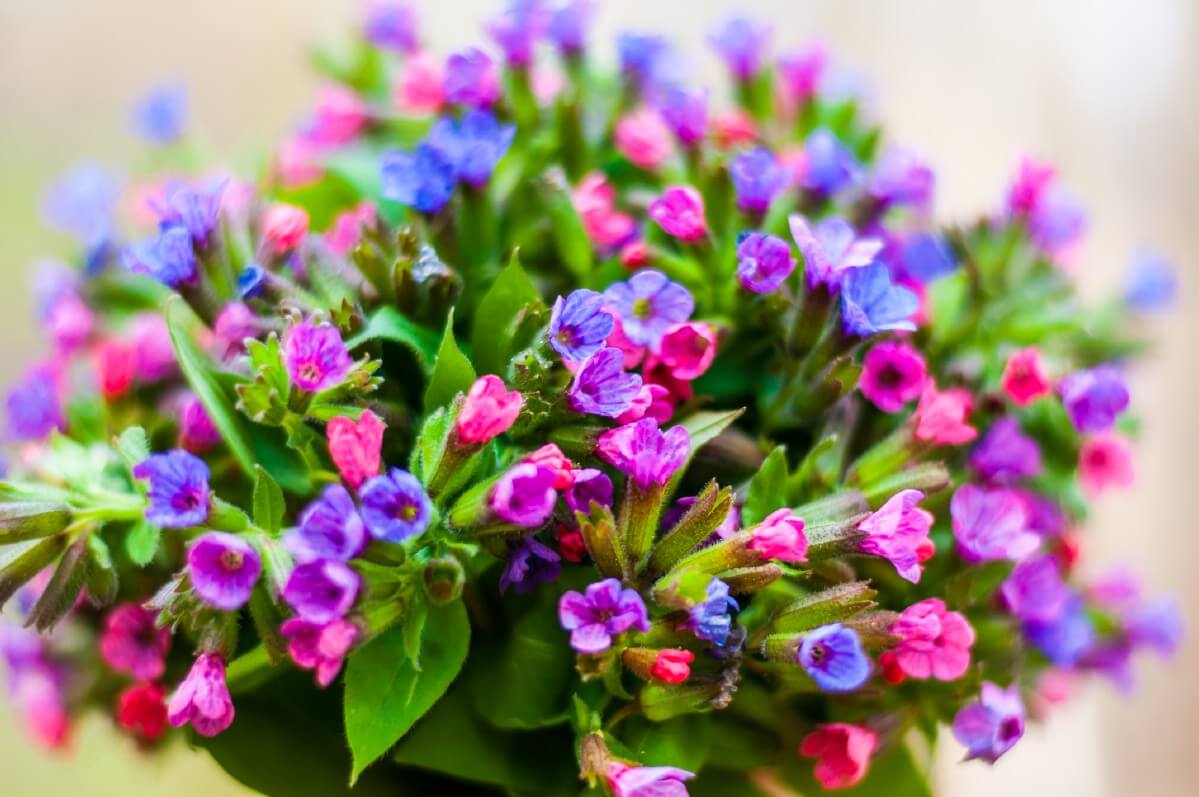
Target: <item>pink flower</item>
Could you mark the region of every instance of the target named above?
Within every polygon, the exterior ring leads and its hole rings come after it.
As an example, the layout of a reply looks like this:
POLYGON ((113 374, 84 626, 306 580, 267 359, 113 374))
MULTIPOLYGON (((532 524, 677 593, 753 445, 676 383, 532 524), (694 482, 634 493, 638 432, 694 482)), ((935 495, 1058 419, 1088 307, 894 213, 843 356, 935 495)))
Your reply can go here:
POLYGON ((1106 434, 1086 438, 1080 447, 1078 467, 1078 478, 1084 489, 1091 495, 1098 495, 1110 487, 1115 486, 1125 487, 1134 484, 1135 476, 1131 448, 1127 441, 1115 435, 1106 434))
POLYGON ((649 246, 642 240, 631 240, 620 249, 619 256, 621 265, 630 270, 635 270, 649 265, 651 261, 649 246))
POLYGON ((87 305, 79 296, 72 292, 65 294, 55 301, 47 312, 46 325, 54 341, 55 346, 62 354, 71 354, 82 346, 95 330, 95 315, 87 305))
POLYGON ((368 201, 364 201, 354 208, 341 213, 336 217, 330 230, 325 233, 325 240, 330 249, 337 254, 346 255, 350 253, 360 240, 364 228, 373 227, 377 219, 377 210, 374 204, 368 201))
POLYGON ((959 553, 965 561, 972 563, 1004 559, 1019 561, 1040 547, 1040 536, 1030 529, 1026 502, 1018 491, 1002 488, 990 489, 971 484, 964 484, 955 491, 950 503, 953 530, 959 553))
POLYGON ((624 425, 646 417, 654 419, 661 425, 669 421, 673 412, 673 406, 670 400, 670 393, 667 388, 657 384, 643 383, 638 393, 629 409, 617 417, 618 424, 624 425))
POLYGON ((636 222, 631 216, 616 209, 614 190, 601 172, 593 172, 586 175, 572 193, 572 203, 580 217, 590 240, 600 250, 611 250, 627 242, 636 233, 636 222))
POLYGON ((304 136, 296 135, 282 142, 277 150, 275 158, 275 174, 282 187, 289 189, 299 188, 315 182, 320 179, 324 172, 317 147, 304 136))
POLYGON ((262 228, 263 244, 268 254, 277 257, 284 255, 299 246, 307 234, 309 226, 309 217, 307 211, 302 208, 283 203, 275 203, 268 208, 262 220, 262 228))
POLYGON ((162 676, 165 668, 164 659, 170 647, 171 637, 169 629, 156 627, 156 613, 134 603, 123 603, 113 608, 105 617, 104 628, 100 640, 100 653, 106 664, 115 671, 127 674, 139 681, 152 681, 162 676))
POLYGON ((813 774, 825 789, 843 789, 856 785, 866 774, 870 760, 878 745, 878 738, 875 732, 863 726, 841 723, 822 724, 802 740, 799 750, 801 755, 817 759, 813 774))
POLYGON ((890 498, 881 508, 859 523, 858 529, 869 534, 859 545, 860 551, 882 557, 891 562, 901 577, 912 583, 919 583, 922 571, 920 565, 925 547, 929 542, 929 531, 934 519, 931 513, 915 505, 925 497, 921 491, 908 489, 901 491, 890 498))
POLYGON ((134 380, 136 369, 137 352, 130 343, 116 339, 108 339, 98 344, 94 351, 94 360, 96 373, 100 389, 105 398, 110 399, 118 398, 128 392, 134 380))
POLYGON ((651 674, 656 678, 668 684, 675 685, 685 682, 690 676, 690 665, 694 660, 694 653, 684 649, 666 649, 659 651, 651 668, 651 674))
POLYGON ((897 664, 907 676, 922 680, 932 677, 942 681, 952 681, 962 676, 969 667, 971 647, 975 640, 975 632, 964 616, 957 612, 948 611, 943 601, 937 598, 930 598, 907 607, 889 630, 902 640, 894 650, 897 664))
POLYGON ((754 143, 758 140, 759 136, 758 130, 753 118, 745 111, 739 108, 716 116, 712 122, 713 133, 719 147, 723 149, 732 149, 742 145, 754 143))
POLYGON ((684 782, 694 777, 693 773, 673 767, 630 767, 622 763, 613 761, 608 764, 606 779, 614 797, 687 797, 688 791, 684 782))
POLYGON ((549 443, 535 450, 521 461, 539 465, 551 471, 555 474, 553 485, 554 490, 563 490, 571 486, 574 482, 573 464, 556 444, 549 443))
POLYGON ((698 190, 691 186, 673 186, 667 188, 661 196, 651 202, 648 209, 648 215, 654 221, 668 234, 684 242, 693 243, 705 238, 708 231, 705 217, 703 200, 698 190))
POLYGON ((198 656, 187 676, 177 689, 168 704, 168 717, 172 726, 181 727, 190 722, 197 733, 206 737, 216 736, 228 728, 234 719, 235 711, 227 686, 225 676, 225 664, 220 655, 205 653, 198 656))
POLYGON ((1009 212, 1016 215, 1030 215, 1040 204, 1044 195, 1056 176, 1056 170, 1054 166, 1026 156, 1021 158, 1016 176, 1009 189, 1007 204, 1009 212))
POLYGON ((884 412, 893 413, 900 411, 906 403, 920 396, 927 379, 927 369, 924 359, 919 352, 906 343, 891 341, 885 341, 875 345, 865 357, 859 385, 862 394, 884 412))
POLYGON ((352 142, 369 122, 369 110, 356 92, 346 87, 334 85, 323 89, 318 97, 314 117, 306 134, 320 148, 335 148, 352 142))
POLYGON ((433 53, 421 52, 408 58, 403 72, 396 86, 395 100, 400 109, 407 113, 417 115, 431 115, 437 113, 444 104, 443 88, 444 74, 440 60, 433 53))
POLYGON ((646 347, 633 342, 625 333, 618 313, 609 309, 609 313, 614 317, 614 329, 605 342, 606 347, 616 348, 622 351, 624 355, 622 366, 627 370, 635 368, 640 363, 647 353, 646 347))
POLYGON ((505 432, 515 423, 523 404, 523 397, 519 391, 508 391, 501 378, 490 374, 478 378, 469 390, 464 404, 455 422, 455 431, 459 442, 468 445, 486 442, 505 432))
POLYGON ((775 559, 790 563, 806 562, 808 546, 808 541, 804 531, 805 524, 802 519, 791 514, 790 509, 782 508, 770 514, 759 524, 751 530, 752 538, 746 547, 756 552, 765 560, 775 559))
POLYGON ((923 390, 914 417, 915 425, 914 436, 918 440, 940 445, 959 445, 972 441, 977 435, 977 431, 966 422, 972 409, 973 401, 969 392, 960 388, 951 388, 941 392, 930 380, 923 390))
POLYGON ((671 130, 654 110, 642 107, 624 116, 618 121, 615 131, 615 143, 618 150, 631 162, 637 166, 648 171, 657 171, 671 155, 674 149, 673 136, 671 130))
POLYGON ((658 349, 657 357, 675 378, 689 381, 697 378, 707 371, 715 358, 717 336, 711 326, 702 322, 684 322, 668 328, 661 338, 658 349))
POLYGON ((149 383, 158 382, 173 376, 177 370, 177 365, 174 349, 164 317, 156 312, 146 312, 135 316, 130 328, 130 339, 136 353, 136 377, 139 381, 149 383))
POLYGON ((347 417, 334 417, 327 423, 326 432, 330 455, 345 481, 356 489, 367 479, 379 474, 381 465, 381 445, 386 426, 371 410, 365 410, 356 422, 347 417))
POLYGON ((299 618, 291 618, 282 625, 281 632, 288 641, 288 653, 297 666, 305 670, 315 670, 317 684, 323 688, 329 686, 340 671, 345 657, 360 635, 359 627, 348 620, 339 618, 323 625, 299 618))
POLYGON ((653 486, 665 486, 677 470, 684 464, 690 450, 690 434, 684 426, 675 426, 662 433, 655 420, 644 418, 635 422, 609 430, 600 435, 597 441, 596 452, 599 457, 630 477, 641 490, 648 490, 653 486))
POLYGON ((1025 406, 1040 398, 1051 394, 1052 386, 1039 351, 1034 346, 1013 353, 1005 365, 1001 381, 1002 389, 1017 406, 1025 406))
POLYGON ((179 445, 193 454, 203 454, 222 440, 221 435, 202 403, 194 394, 188 394, 179 405, 180 418, 179 425, 179 445))
POLYGON ((261 330, 261 324, 253 311, 242 302, 231 302, 225 306, 215 320, 213 331, 223 357, 243 351, 245 339, 256 337, 261 330))

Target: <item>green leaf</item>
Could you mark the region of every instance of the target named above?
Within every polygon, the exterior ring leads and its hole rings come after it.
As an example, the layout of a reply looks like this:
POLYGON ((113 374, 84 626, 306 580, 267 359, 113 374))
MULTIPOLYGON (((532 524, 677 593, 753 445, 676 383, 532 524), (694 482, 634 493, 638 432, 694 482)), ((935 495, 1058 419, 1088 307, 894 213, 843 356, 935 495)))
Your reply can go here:
POLYGON ((673 476, 665 493, 666 497, 673 495, 688 467, 700 448, 714 439, 744 413, 744 408, 725 412, 709 411, 694 412, 678 424, 688 429, 690 436, 690 448, 685 462, 673 476))
POLYGON ((90 566, 88 535, 84 534, 69 546, 60 560, 48 583, 29 614, 27 625, 33 626, 40 632, 45 632, 54 627, 71 609, 75 604, 84 587, 90 566))
POLYGON ((349 341, 347 345, 351 350, 371 340, 385 340, 405 346, 416 356, 423 370, 427 373, 432 369, 438 350, 438 338, 435 332, 411 320, 394 307, 389 305, 381 308, 371 316, 365 329, 349 341))
POLYGON ((98 533, 93 533, 87 537, 89 563, 86 573, 87 596, 92 605, 101 608, 111 605, 117 597, 119 584, 117 571, 114 566, 108 546, 98 533))
POLYGON ((72 514, 70 506, 61 502, 27 501, 0 504, 0 545, 50 536, 63 530, 71 520, 72 514))
POLYGON ((697 773, 706 763, 712 744, 712 718, 710 714, 690 714, 656 723, 639 718, 630 720, 620 728, 621 739, 635 756, 638 763, 647 766, 673 766, 697 773))
POLYGON ((475 314, 471 340, 471 350, 478 373, 503 375, 513 351, 516 335, 530 308, 538 311, 545 309, 540 294, 520 264, 515 251, 508 265, 502 270, 480 302, 475 314))
POLYGON ((477 377, 475 371, 469 359, 461 351, 456 341, 453 330, 453 310, 451 309, 424 397, 424 409, 426 413, 449 404, 458 392, 467 392, 477 377))
POLYGON ((132 563, 139 567, 144 567, 152 561, 159 547, 162 530, 158 527, 143 519, 132 526, 127 533, 125 541, 125 550, 132 563))
POLYGON ((57 558, 65 548, 67 543, 66 535, 58 535, 48 538, 28 541, 0 547, 0 609, 17 590, 57 558))
POLYGON ((582 221, 572 202, 565 174, 555 171, 538 181, 543 205, 550 222, 550 227, 560 261, 580 280, 585 279, 591 270, 593 263, 593 248, 582 221))
POLYGON ((747 528, 761 521, 773 511, 787 504, 787 491, 788 470, 785 447, 778 446, 773 449, 749 484, 746 499, 741 511, 742 525, 747 528))
POLYGON ((440 607, 432 608, 422 644, 422 669, 418 672, 404 653, 406 645, 402 626, 393 627, 351 655, 347 666, 344 710, 346 731, 353 758, 351 783, 355 782, 365 769, 395 744, 441 697, 458 674, 466 658, 469 644, 470 624, 464 607, 460 601, 440 607))
POLYGON ((151 452, 147 434, 141 426, 133 426, 125 429, 115 441, 116 450, 130 470, 138 464, 148 458, 151 452))
POLYGON ((282 528, 286 507, 282 490, 274 479, 260 466, 255 465, 255 479, 253 491, 253 520, 256 526, 273 535, 279 533, 282 528))

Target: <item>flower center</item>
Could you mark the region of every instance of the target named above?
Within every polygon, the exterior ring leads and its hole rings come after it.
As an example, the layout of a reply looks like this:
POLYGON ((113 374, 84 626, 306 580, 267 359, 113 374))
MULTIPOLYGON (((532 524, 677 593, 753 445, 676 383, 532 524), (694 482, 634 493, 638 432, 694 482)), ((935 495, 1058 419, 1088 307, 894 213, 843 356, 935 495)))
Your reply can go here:
POLYGON ((827 647, 822 643, 817 643, 810 648, 809 653, 810 658, 813 664, 818 664, 824 661, 828 655, 827 647))
POLYGON ((649 300, 644 298, 639 298, 633 303, 632 310, 632 315, 637 318, 642 319, 649 318, 652 314, 652 306, 649 300))
POLYGON ((1000 723, 999 732, 1000 739, 1006 742, 1019 737, 1022 732, 1022 721, 1017 717, 1007 717, 1000 723))
POLYGON ((418 511, 416 506, 412 504, 406 504, 401 507, 397 513, 398 518, 406 522, 412 522, 417 517, 418 511))
POLYGON ((244 563, 244 558, 243 554, 237 551, 226 549, 220 556, 220 563, 222 568, 227 572, 235 572, 241 569, 244 563))
POLYGON ((888 366, 881 369, 879 373, 878 378, 880 385, 889 388, 896 388, 902 381, 902 376, 898 370, 892 366, 888 366))
POLYGON ((305 381, 310 382, 316 382, 320 380, 321 374, 321 370, 317 364, 313 362, 307 362, 298 369, 299 376, 305 381))

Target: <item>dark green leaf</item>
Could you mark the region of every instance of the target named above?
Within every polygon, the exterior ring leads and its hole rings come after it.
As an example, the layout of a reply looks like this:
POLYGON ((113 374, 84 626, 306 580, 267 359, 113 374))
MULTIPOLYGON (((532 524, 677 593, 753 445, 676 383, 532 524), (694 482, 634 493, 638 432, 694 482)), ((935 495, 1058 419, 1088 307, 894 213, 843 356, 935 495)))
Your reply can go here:
POLYGON ((413 353, 426 373, 432 369, 438 350, 438 337, 435 332, 409 319, 393 306, 383 306, 371 317, 364 330, 347 343, 348 347, 352 349, 372 340, 385 340, 405 346, 413 353))
POLYGON ((712 744, 712 719, 710 714, 690 714, 658 723, 650 722, 640 718, 628 721, 620 730, 621 739, 635 756, 638 763, 647 766, 673 766, 697 773, 707 760, 712 744))
POLYGON ((253 590, 248 606, 250 615, 262 646, 272 666, 284 661, 287 655, 287 642, 279 630, 284 618, 275 605, 268 589, 261 581, 253 590))
POLYGON ((70 610, 75 604, 86 582, 90 565, 88 534, 83 534, 67 548, 45 588, 30 612, 26 625, 35 627, 40 632, 45 632, 54 627, 70 610))
POLYGON ((0 504, 0 546, 26 540, 50 536, 63 530, 71 519, 71 511, 68 505, 56 502, 29 501, 0 504))
POLYGON ((286 507, 282 490, 274 479, 260 466, 255 465, 255 479, 253 493, 253 520, 256 526, 273 535, 278 533, 282 528, 286 507))
POLYGON ((424 409, 426 414, 451 403, 458 392, 467 392, 476 378, 476 373, 470 361, 461 351, 456 341, 453 330, 453 310, 449 315, 424 397, 424 409))
POLYGON ((543 205, 550 222, 550 227, 560 260, 578 280, 585 279, 592 268, 593 248, 582 221, 572 202, 565 174, 558 171, 549 174, 539 182, 540 191, 543 205))
POLYGON ((748 486, 746 499, 741 511, 742 525, 748 527, 761 521, 773 511, 787 504, 786 488, 788 477, 788 470, 785 447, 779 446, 774 448, 748 486))
POLYGON ((67 545, 66 535, 57 535, 49 538, 28 541, 0 547, 0 609, 17 590, 57 558, 67 545))
POLYGON ((422 670, 417 671, 405 654, 403 627, 393 627, 350 656, 345 675, 345 725, 353 760, 351 783, 355 781, 370 764, 388 751, 441 697, 458 674, 466 657, 469 644, 470 624, 461 601, 431 609, 426 635, 422 643, 422 670))
POLYGON ((160 528, 143 519, 133 525, 126 534, 125 549, 132 563, 139 567, 144 567, 150 563, 157 552, 162 532, 160 528))
POLYGON ((671 479, 666 493, 667 497, 673 494, 691 462, 702 447, 714 439, 744 413, 744 408, 725 412, 707 411, 694 412, 678 424, 688 429, 690 436, 690 447, 686 460, 671 479))
POLYGON ((92 605, 101 608, 111 605, 116 599, 119 585, 118 574, 114 566, 108 546, 97 532, 89 535, 87 542, 90 561, 86 573, 87 596, 92 605))
POLYGON ((503 376, 514 347, 514 339, 528 308, 543 309, 544 304, 539 293, 520 264, 515 251, 508 265, 502 270, 480 302, 475 314, 471 338, 471 349, 477 372, 483 374, 497 374, 503 376))

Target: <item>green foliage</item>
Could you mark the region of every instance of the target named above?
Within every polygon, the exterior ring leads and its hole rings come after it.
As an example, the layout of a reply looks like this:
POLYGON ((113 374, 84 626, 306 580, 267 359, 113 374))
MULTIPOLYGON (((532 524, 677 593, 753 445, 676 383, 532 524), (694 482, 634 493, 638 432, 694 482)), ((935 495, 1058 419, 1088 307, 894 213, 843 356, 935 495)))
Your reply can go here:
POLYGON ((424 326, 413 321, 392 306, 383 306, 370 317, 365 329, 349 341, 346 345, 351 349, 355 349, 368 342, 376 340, 384 340, 404 346, 413 353, 426 374, 431 372, 438 356, 439 347, 436 333, 424 326))
POLYGON ((474 317, 471 339, 472 357, 477 373, 505 375, 509 360, 521 346, 526 345, 530 336, 529 328, 540 322, 545 310, 545 305, 540 294, 522 267, 515 251, 509 264, 502 270, 480 302, 474 317))
POLYGON ((468 391, 477 376, 470 360, 463 354, 456 341, 453 328, 453 314, 452 310, 446 322, 445 330, 433 362, 432 370, 424 396, 424 408, 427 413, 449 404, 457 393, 468 391))
POLYGON ((750 481, 745 501, 741 509, 741 518, 742 526, 749 527, 759 522, 772 512, 788 503, 787 489, 788 471, 785 447, 779 446, 773 449, 759 470, 750 481))
POLYGON ((139 567, 145 567, 154 559, 159 547, 162 530, 144 519, 140 519, 129 528, 125 538, 125 551, 131 562, 139 567))
POLYGON ((282 490, 274 479, 260 466, 255 466, 255 475, 252 499, 253 509, 253 521, 257 526, 270 534, 278 534, 283 526, 286 506, 282 490))

